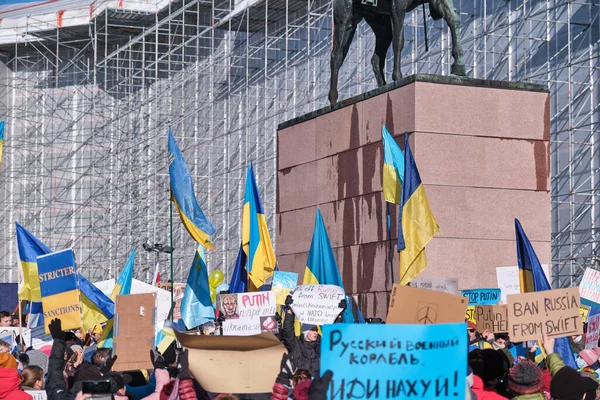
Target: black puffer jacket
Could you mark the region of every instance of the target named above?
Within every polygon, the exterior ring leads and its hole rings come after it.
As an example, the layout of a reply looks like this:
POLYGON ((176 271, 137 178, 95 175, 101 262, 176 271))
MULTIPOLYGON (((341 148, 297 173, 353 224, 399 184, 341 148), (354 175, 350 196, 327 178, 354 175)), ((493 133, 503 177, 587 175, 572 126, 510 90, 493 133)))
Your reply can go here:
POLYGON ((59 339, 54 339, 49 359, 48 372, 46 383, 46 391, 48 400, 73 400, 76 396, 69 392, 63 376, 64 367, 65 363, 64 358, 64 354, 66 345, 64 340, 59 339))
POLYGON ((290 355, 295 366, 299 369, 305 369, 309 371, 313 377, 319 377, 320 365, 320 355, 321 337, 320 334, 316 341, 310 342, 305 340, 303 334, 299 337, 295 337, 294 324, 295 317, 293 313, 286 313, 281 334, 281 338, 290 355))

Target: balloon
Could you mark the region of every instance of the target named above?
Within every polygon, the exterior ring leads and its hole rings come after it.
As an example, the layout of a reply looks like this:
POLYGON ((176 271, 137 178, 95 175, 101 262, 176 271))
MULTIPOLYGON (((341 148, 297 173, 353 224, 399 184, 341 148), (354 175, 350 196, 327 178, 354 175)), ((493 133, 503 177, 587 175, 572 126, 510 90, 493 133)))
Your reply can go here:
POLYGON ((216 299, 217 293, 217 291, 213 288, 211 286, 210 291, 210 297, 212 302, 214 303, 216 299))
POLYGON ((212 288, 215 288, 221 284, 224 280, 224 275, 222 271, 220 270, 215 270, 210 273, 209 278, 209 283, 212 288))
POLYGON ((226 283, 222 283, 216 287, 216 292, 219 293, 230 290, 229 289, 229 285, 226 283))

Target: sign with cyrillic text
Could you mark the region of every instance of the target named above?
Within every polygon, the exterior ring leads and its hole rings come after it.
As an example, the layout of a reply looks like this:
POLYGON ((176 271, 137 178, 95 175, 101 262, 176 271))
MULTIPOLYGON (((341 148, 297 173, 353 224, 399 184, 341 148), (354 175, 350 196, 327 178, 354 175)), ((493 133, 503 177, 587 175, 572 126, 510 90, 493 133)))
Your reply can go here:
POLYGON ((453 400, 461 400, 465 399, 467 356, 467 349, 466 323, 425 325, 391 325, 331 324, 322 326, 321 361, 321 371, 332 370, 333 377, 326 393, 328 400, 401 398, 411 398, 453 400))
POLYGON ((44 255, 37 257, 38 272, 42 299, 42 305, 44 317, 45 332, 50 333, 48 328, 50 321, 56 318, 61 320, 63 330, 78 328, 81 326, 81 313, 79 293, 77 279, 77 271, 74 254, 71 248, 61 251, 44 255))
POLYGON ((222 325, 222 335, 245 336, 252 335, 267 331, 277 332, 278 328, 277 323, 274 318, 276 311, 276 297, 273 291, 261 292, 230 294, 218 294, 216 300, 217 306, 225 319, 222 325))
POLYGON ((462 295, 469 298, 469 305, 494 305, 498 304, 501 299, 501 293, 500 289, 496 288, 480 288, 476 289, 462 290, 462 295))
POLYGON ((579 291, 581 298, 581 302, 585 305, 594 308, 600 308, 600 271, 588 267, 585 271, 584 275, 579 286, 579 291))
POLYGON ((476 306, 475 309, 476 331, 481 332, 488 331, 491 333, 495 333, 508 332, 508 307, 505 305, 495 305, 493 306, 476 306))
POLYGON ((582 334, 583 330, 583 325, 579 311, 580 304, 579 289, 575 287, 512 295, 508 295, 508 329, 511 341, 516 342, 541 339, 544 332, 550 339, 582 334))
POLYGON ((302 323, 319 325, 330 324, 334 322, 338 316, 343 310, 338 306, 341 300, 346 299, 344 290, 340 287, 335 285, 327 285, 314 284, 310 285, 305 285, 297 286, 292 294, 293 302, 291 307, 297 319, 302 323))

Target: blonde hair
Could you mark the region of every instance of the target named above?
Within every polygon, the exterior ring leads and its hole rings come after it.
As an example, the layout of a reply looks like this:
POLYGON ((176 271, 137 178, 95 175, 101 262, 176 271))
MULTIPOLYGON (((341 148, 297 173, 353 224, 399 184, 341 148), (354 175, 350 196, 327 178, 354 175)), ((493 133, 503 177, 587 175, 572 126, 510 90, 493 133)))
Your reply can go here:
POLYGON ((44 372, 42 368, 38 366, 28 366, 22 370, 21 375, 21 386, 34 387, 37 381, 41 381, 44 382, 44 372))
POLYGON ((0 340, 0 353, 3 352, 9 352, 11 346, 6 341, 0 340))

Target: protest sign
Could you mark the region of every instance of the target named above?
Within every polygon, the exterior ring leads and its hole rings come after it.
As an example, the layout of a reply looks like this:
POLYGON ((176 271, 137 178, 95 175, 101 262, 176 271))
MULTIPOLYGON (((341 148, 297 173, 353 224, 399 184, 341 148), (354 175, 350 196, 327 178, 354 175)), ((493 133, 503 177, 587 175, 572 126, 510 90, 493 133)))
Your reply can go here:
POLYGON ((27 390, 26 393, 32 396, 33 400, 47 400, 47 395, 45 390, 27 390))
POLYGON ((0 340, 5 342, 8 344, 9 348, 7 352, 9 353, 13 353, 17 351, 16 336, 13 330, 6 331, 6 330, 0 332, 0 340))
MULTIPOLYGON (((498 286, 501 291, 501 301, 505 304, 507 304, 507 295, 512 294, 517 294, 521 293, 519 271, 518 266, 511 266, 507 267, 496 267, 496 271, 498 286)), ((542 269, 549 282, 551 282, 548 264, 542 264, 542 269)))
POLYGON ((496 305, 492 306, 476 306, 475 309, 476 331, 483 332, 487 330, 492 333, 508 332, 508 309, 506 305, 496 305))
POLYGON ((496 288, 478 288, 476 289, 470 289, 462 291, 462 296, 468 297, 469 301, 469 305, 497 305, 501 298, 501 293, 500 289, 496 288))
POLYGON ((470 321, 471 322, 476 323, 475 314, 475 306, 468 306, 466 311, 465 318, 466 321, 470 321))
POLYGON ((386 322, 390 324, 400 324, 404 323, 413 324, 433 324, 457 322, 464 322, 468 300, 462 296, 436 292, 430 290, 414 288, 409 286, 394 284, 392 291, 386 322))
POLYGON ((116 301, 113 334, 113 350, 118 357, 113 367, 114 371, 124 371, 140 369, 152 369, 153 365, 148 356, 151 350, 155 348, 155 316, 156 294, 152 293, 117 296, 116 301))
POLYGON ((600 271, 587 267, 584 274, 579 286, 579 291, 581 298, 582 304, 588 306, 592 308, 600 308, 600 271))
POLYGON ((580 313, 582 320, 583 323, 586 323, 588 318, 589 312, 590 314, 591 307, 583 305, 581 305, 579 311, 580 309, 580 313))
POLYGON ((189 351, 189 369, 200 385, 208 392, 221 393, 270 393, 273 389, 273 384, 280 370, 281 359, 286 350, 282 343, 270 332, 258 335, 241 337, 231 336, 213 336, 195 335, 176 331, 175 334, 181 345, 189 351))
POLYGON ((599 347, 598 344, 600 325, 600 314, 596 314, 589 318, 587 328, 586 343, 585 348, 588 349, 599 347))
POLYGON ((262 332, 266 330, 274 332, 278 331, 277 323, 274 319, 276 311, 276 303, 275 294, 272 290, 267 292, 261 292, 230 294, 218 294, 216 300, 217 306, 225 319, 222 325, 222 334, 240 336, 253 335, 262 332), (261 317, 272 317, 271 319, 261 317))
POLYGON ((467 347, 466 323, 427 325, 381 325, 335 324, 322 326, 321 371, 332 370, 333 377, 327 391, 327 399, 332 400, 371 398, 405 398, 450 399, 463 400, 465 396, 467 360, 467 347))
POLYGON ((345 299, 345 292, 341 287, 334 285, 325 285, 314 284, 310 285, 305 285, 297 286, 293 292, 292 296, 293 302, 291 307, 297 319, 302 323, 320 325, 333 323, 343 310, 342 308, 338 307, 340 301, 345 299))
POLYGON ((48 326, 52 320, 56 318, 60 319, 64 330, 77 328, 81 327, 81 311, 77 277, 77 271, 74 254, 71 248, 57 252, 48 254, 37 257, 38 273, 39 277, 45 328, 46 333, 50 333, 48 326))
POLYGON ((41 350, 48 355, 50 354, 53 342, 53 337, 49 334, 45 333, 45 326, 39 326, 30 330, 30 334, 29 341, 27 341, 29 346, 35 349, 41 350))
MULTIPOLYGON (((173 289, 175 306, 174 304, 174 312, 173 319, 176 320, 181 319, 181 311, 180 313, 181 302, 183 298, 184 291, 187 284, 181 283, 175 283, 173 289)), ((157 287, 163 290, 168 292, 170 295, 171 286, 171 282, 161 283, 158 283, 157 287)), ((169 300, 169 307, 170 305, 170 298, 169 300)))
POLYGON ((297 285, 298 277, 298 273, 279 271, 275 271, 273 275, 272 285, 272 289, 275 293, 276 297, 276 305, 284 305, 286 299, 288 295, 297 285))
POLYGON ((516 342, 541 339, 543 333, 552 338, 556 338, 582 334, 582 326, 583 326, 579 312, 580 301, 578 287, 527 293, 507 296, 508 300, 508 324, 511 341, 516 342))
POLYGON ((454 278, 418 278, 414 278, 410 283, 410 286, 413 287, 423 289, 433 290, 438 292, 452 294, 456 295, 460 294, 458 288, 458 279, 454 278))

